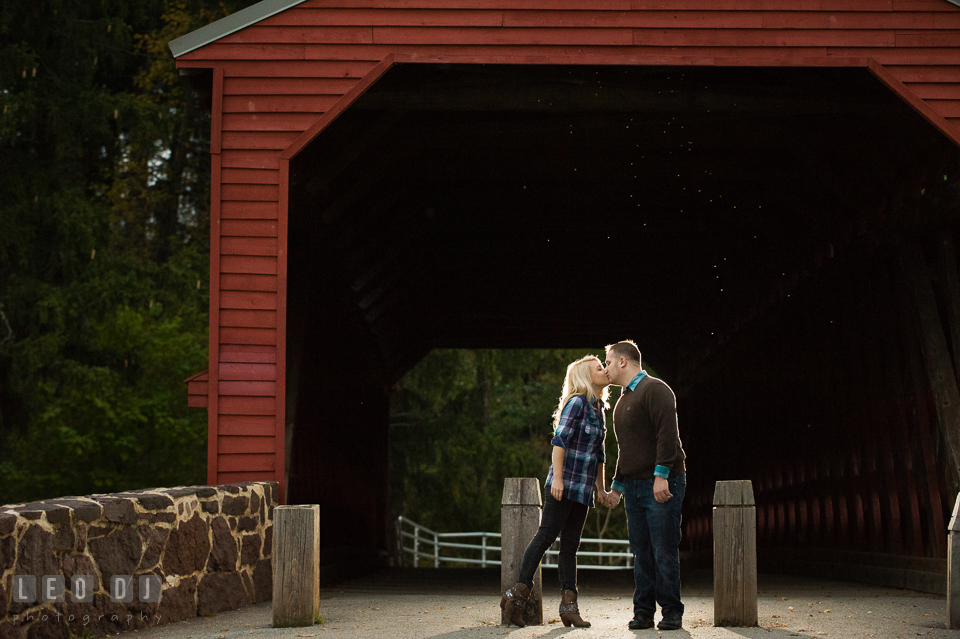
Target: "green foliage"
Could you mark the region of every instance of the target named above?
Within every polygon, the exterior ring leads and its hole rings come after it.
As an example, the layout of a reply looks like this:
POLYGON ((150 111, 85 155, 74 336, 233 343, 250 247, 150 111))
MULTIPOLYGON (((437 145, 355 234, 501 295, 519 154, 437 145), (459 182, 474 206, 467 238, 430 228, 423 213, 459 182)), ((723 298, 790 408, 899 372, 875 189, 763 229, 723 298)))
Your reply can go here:
MULTIPOLYGON (((537 477, 542 484, 549 469, 553 428, 551 416, 558 402, 567 364, 590 352, 601 354, 602 350, 540 350, 434 350, 398 383, 391 398, 391 505, 394 516, 402 515, 440 532, 498 531, 500 526, 500 502, 504 477, 537 477)), ((584 537, 626 538, 626 526, 622 507, 612 512, 601 505, 588 516, 584 537)), ((616 445, 608 412, 607 464, 608 486, 616 463, 616 445)))
POLYGON ((187 409, 185 378, 206 368, 208 217, 209 186, 208 115, 179 76, 165 42, 242 7, 245 3, 97 0, 44 0, 4 3, 0 9, 0 226, 0 308, 13 333, 8 340, 5 321, 0 325, 0 402, 0 503, 204 481, 206 413, 187 409))

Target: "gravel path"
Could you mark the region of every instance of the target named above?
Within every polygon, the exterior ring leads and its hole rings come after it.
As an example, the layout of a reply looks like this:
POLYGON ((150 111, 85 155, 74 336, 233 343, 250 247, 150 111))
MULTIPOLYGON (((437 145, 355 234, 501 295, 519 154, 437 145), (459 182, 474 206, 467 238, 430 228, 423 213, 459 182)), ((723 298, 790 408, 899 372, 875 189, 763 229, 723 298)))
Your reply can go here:
POLYGON ((553 575, 545 575, 544 625, 520 628, 499 626, 499 597, 495 595, 500 580, 496 573, 432 571, 424 570, 415 578, 394 573, 382 573, 323 590, 320 609, 325 624, 296 629, 272 629, 270 603, 138 632, 143 639, 290 639, 308 637, 323 639, 384 638, 464 639, 558 637, 569 635, 569 639, 654 637, 739 638, 835 637, 852 638, 960 637, 960 631, 945 631, 945 597, 851 583, 822 581, 780 576, 761 576, 758 608, 760 625, 756 628, 714 628, 712 591, 702 574, 686 580, 684 590, 684 630, 675 631, 630 631, 625 627, 632 615, 632 589, 625 575, 581 578, 580 611, 594 626, 588 629, 564 628, 557 618, 558 595, 551 595, 553 575))

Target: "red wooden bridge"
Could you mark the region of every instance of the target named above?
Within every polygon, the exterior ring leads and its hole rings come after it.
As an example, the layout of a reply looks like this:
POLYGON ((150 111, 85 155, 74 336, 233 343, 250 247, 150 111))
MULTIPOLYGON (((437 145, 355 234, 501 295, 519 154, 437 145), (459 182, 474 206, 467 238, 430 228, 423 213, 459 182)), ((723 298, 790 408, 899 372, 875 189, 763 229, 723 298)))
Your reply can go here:
POLYGON ((752 478, 757 492, 760 541, 774 559, 794 562, 827 547, 837 561, 936 572, 945 554, 945 518, 956 494, 960 451, 960 284, 954 246, 960 202, 960 7, 944 0, 266 0, 170 43, 179 68, 212 96, 210 369, 189 381, 192 404, 209 410, 209 482, 277 479, 291 502, 318 503, 346 527, 324 531, 324 547, 381 550, 385 545, 389 386, 433 347, 600 346, 629 336, 678 392, 681 429, 691 462, 685 530, 690 549, 709 549, 712 484, 717 479, 752 478))

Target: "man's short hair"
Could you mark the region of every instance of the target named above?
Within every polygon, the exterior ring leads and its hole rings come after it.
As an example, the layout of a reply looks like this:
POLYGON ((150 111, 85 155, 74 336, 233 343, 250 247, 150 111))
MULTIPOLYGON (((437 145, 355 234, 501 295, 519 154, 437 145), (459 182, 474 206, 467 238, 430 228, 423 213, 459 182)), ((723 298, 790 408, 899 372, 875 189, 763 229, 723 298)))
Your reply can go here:
POLYGON ((633 340, 624 340, 613 344, 607 345, 605 349, 607 353, 613 353, 615 357, 625 357, 628 361, 637 365, 641 365, 641 354, 636 344, 633 340))

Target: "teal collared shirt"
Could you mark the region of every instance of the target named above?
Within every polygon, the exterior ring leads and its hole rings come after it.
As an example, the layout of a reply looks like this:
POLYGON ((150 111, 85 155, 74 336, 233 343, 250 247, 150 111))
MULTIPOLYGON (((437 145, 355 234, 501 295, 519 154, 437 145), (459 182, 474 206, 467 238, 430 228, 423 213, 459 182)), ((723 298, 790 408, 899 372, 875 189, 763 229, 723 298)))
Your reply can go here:
POLYGON ((644 371, 642 371, 636 375, 626 387, 631 391, 634 391, 636 387, 643 378, 647 376, 647 373, 644 371))
MULTIPOLYGON (((648 375, 645 370, 637 374, 625 388, 634 391, 641 380, 648 375)), ((670 470, 667 466, 657 465, 655 468, 654 474, 656 477, 669 478, 670 470)), ((625 488, 624 483, 615 480, 612 484, 611 489, 618 492, 623 493, 625 488)))

